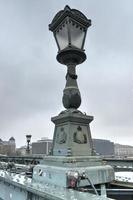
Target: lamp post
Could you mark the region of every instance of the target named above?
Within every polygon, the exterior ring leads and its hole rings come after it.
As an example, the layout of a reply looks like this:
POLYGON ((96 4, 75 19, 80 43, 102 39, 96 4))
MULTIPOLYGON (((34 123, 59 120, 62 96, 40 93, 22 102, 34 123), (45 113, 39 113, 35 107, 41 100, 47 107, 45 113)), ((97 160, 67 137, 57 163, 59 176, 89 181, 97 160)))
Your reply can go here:
POLYGON ((76 65, 83 63, 86 59, 86 55, 84 49, 85 40, 88 27, 91 26, 91 20, 87 18, 84 14, 79 11, 75 9, 71 9, 69 6, 65 6, 64 10, 58 12, 53 19, 51 24, 49 25, 49 29, 53 32, 58 48, 57 60, 58 62, 67 66, 66 83, 63 93, 63 97, 62 100, 63 104, 66 109, 65 111, 62 111, 60 115, 51 119, 55 124, 55 128, 53 144, 53 155, 64 155, 68 156, 83 155, 93 155, 93 149, 91 135, 90 131, 89 124, 94 118, 91 116, 87 116, 82 113, 78 109, 81 103, 81 97, 77 82, 76 65))
POLYGON ((84 46, 87 30, 90 25, 91 27, 91 20, 86 18, 86 16, 84 15, 79 11, 75 9, 69 9, 71 8, 67 5, 64 9, 57 13, 52 22, 49 26, 49 29, 53 32, 58 48, 57 60, 58 62, 67 66, 66 83, 65 90, 64 88, 63 95, 63 104, 66 109, 78 109, 81 103, 81 97, 79 89, 77 84, 76 65, 83 63, 86 59, 86 55, 84 51, 84 46))
POLYGON ((26 135, 27 144, 26 151, 27 154, 30 154, 30 147, 31 135, 26 135))

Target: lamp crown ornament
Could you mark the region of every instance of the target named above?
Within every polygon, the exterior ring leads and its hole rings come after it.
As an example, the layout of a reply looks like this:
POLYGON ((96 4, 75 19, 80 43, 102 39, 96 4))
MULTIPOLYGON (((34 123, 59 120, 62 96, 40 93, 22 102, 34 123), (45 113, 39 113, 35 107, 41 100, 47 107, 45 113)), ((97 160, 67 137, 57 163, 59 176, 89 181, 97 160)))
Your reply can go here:
POLYGON ((70 20, 75 20, 75 23, 76 21, 79 22, 80 26, 82 23, 82 26, 84 26, 84 28, 91 26, 91 21, 92 20, 88 19, 87 18, 83 13, 78 10, 74 9, 71 9, 67 4, 64 9, 64 10, 59 11, 55 16, 52 21, 52 22, 49 26, 49 30, 54 31, 56 29, 58 30, 59 27, 58 26, 66 17, 70 17, 72 19, 70 20))

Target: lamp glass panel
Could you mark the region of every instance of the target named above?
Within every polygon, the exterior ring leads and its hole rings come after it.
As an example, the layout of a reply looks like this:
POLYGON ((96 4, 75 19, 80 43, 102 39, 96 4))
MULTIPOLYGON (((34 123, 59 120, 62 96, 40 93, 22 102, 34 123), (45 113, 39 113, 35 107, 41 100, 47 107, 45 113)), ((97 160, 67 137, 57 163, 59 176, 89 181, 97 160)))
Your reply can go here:
POLYGON ((62 50, 68 46, 68 28, 67 24, 63 24, 65 25, 61 27, 63 28, 59 29, 60 30, 56 32, 56 38, 60 49, 58 50, 62 50))
POLYGON ((70 29, 71 41, 71 45, 72 45, 80 49, 84 48, 82 47, 85 35, 85 31, 81 27, 76 25, 77 24, 70 23, 69 25, 70 29))

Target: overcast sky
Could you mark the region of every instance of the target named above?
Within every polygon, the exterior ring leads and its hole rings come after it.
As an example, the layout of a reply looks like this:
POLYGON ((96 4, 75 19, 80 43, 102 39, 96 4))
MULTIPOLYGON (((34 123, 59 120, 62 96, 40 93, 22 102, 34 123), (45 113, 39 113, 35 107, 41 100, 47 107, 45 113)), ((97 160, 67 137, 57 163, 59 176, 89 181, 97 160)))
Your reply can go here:
POLYGON ((50 118, 57 115, 64 109, 62 105, 62 94, 65 84, 66 67, 60 64, 56 61, 57 49, 52 33, 48 29, 48 25, 52 20, 56 13, 63 8, 67 4, 72 8, 78 9, 84 13, 88 18, 92 20, 92 25, 88 30, 85 46, 85 50, 87 55, 87 60, 82 64, 77 67, 78 83, 82 97, 82 104, 79 110, 94 116, 94 120, 91 124, 92 138, 99 138, 108 139, 117 143, 133 145, 133 21, 133 4, 132 0, 70 0, 14 0, 0 0, 0 137, 4 140, 8 140, 12 135, 16 140, 17 146, 26 145, 25 134, 32 134, 32 142, 45 137, 53 138, 54 126, 50 118))

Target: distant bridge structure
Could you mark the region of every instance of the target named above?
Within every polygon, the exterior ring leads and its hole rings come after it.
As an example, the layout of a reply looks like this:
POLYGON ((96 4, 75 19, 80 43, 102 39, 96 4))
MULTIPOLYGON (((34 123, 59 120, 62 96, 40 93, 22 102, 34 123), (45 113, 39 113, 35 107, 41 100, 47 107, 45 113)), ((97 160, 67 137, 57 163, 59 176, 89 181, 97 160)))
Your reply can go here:
POLYGON ((103 159, 106 163, 107 161, 107 164, 112 166, 114 169, 114 171, 133 171, 133 158, 105 158, 103 159))
MULTIPOLYGON (((45 155, 41 154, 39 155, 32 155, 16 156, 4 156, 0 155, 0 161, 4 162, 8 162, 12 161, 19 164, 31 164, 34 160, 34 162, 41 163, 44 159, 45 161, 45 155)), ((119 171, 133 171, 133 158, 103 158, 103 161, 107 162, 107 164, 112 166, 116 172, 119 171)))
POLYGON ((12 162, 10 161, 20 164, 30 164, 34 161, 38 162, 39 164, 43 159, 44 158, 46 157, 43 155, 31 155, 17 156, 8 156, 0 155, 0 161, 3 162, 12 162))

